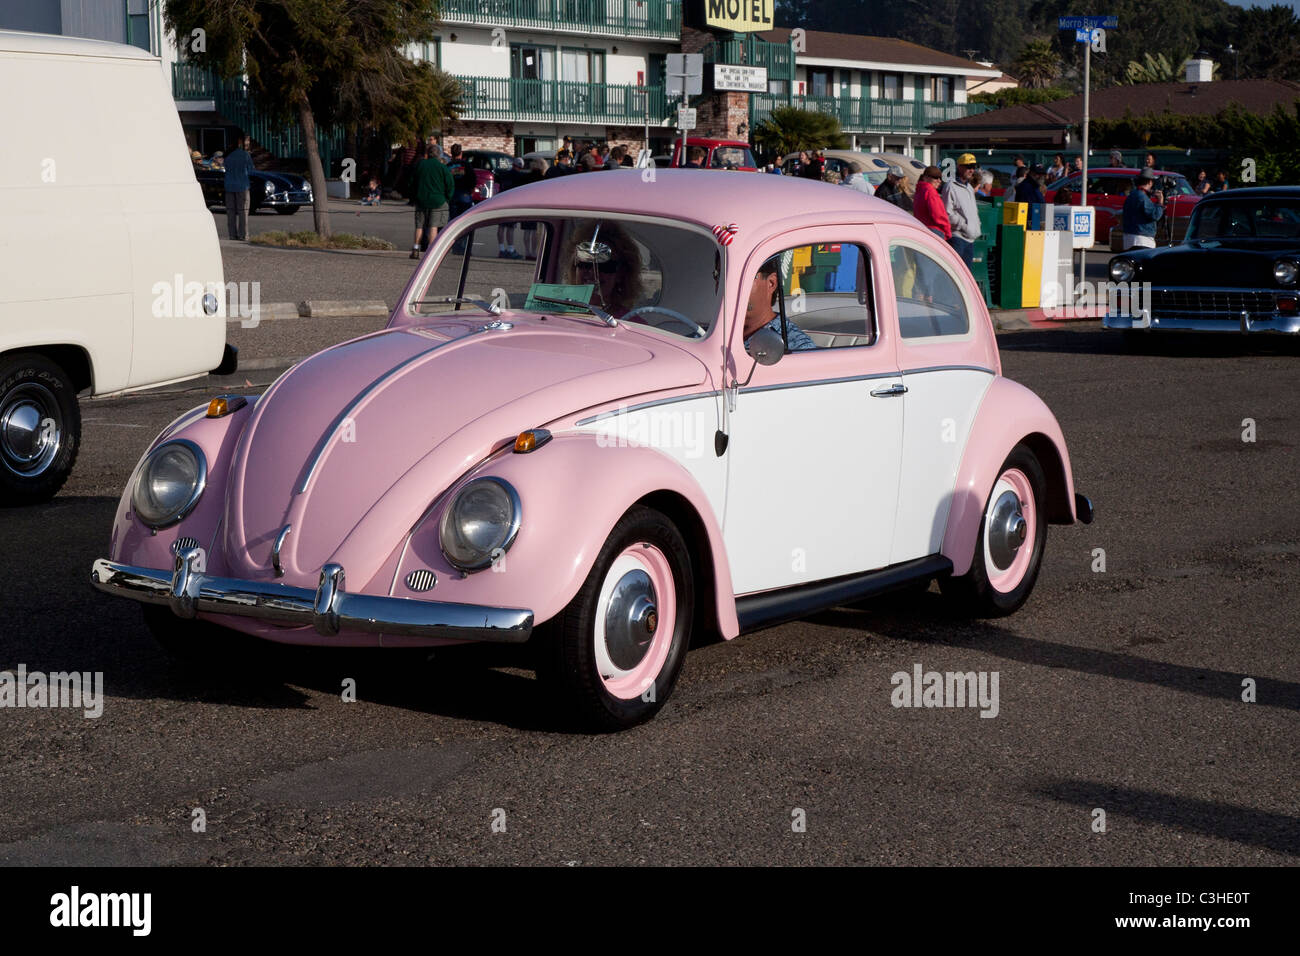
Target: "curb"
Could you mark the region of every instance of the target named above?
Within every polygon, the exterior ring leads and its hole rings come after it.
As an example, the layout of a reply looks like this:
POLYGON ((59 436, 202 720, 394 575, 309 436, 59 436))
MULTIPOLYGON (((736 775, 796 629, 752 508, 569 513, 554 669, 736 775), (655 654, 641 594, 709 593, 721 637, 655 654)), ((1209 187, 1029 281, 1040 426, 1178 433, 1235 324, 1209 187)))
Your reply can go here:
MULTIPOLYGON (((388 317, 392 311, 384 302, 377 300, 307 300, 299 303, 289 302, 262 303, 259 307, 257 322, 264 321, 319 317, 353 317, 357 318, 388 317)), ((240 325, 253 319, 227 315, 227 325, 240 325)))

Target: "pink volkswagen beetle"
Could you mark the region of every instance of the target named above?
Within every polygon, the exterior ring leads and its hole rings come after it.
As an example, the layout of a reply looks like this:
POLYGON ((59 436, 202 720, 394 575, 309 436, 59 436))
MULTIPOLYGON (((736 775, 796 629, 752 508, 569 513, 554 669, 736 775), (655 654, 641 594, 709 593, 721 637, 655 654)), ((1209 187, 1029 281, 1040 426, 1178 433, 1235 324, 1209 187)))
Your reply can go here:
POLYGON ((690 170, 628 170, 539 182, 486 201, 444 231, 411 278, 385 330, 328 348, 287 371, 259 397, 225 395, 178 418, 155 440, 136 468, 117 511, 108 558, 93 563, 95 587, 143 603, 147 625, 167 648, 198 640, 198 621, 284 643, 426 647, 461 641, 528 643, 537 670, 593 728, 623 728, 651 718, 670 696, 693 634, 727 638, 936 577, 948 596, 978 615, 1006 615, 1024 604, 1037 578, 1049 525, 1092 520, 1092 504, 1076 492, 1060 426, 1036 394, 1001 376, 998 348, 979 290, 957 255, 896 207, 854 191, 796 178, 725 176, 690 170), (525 259, 498 258, 498 225, 512 224, 525 259))

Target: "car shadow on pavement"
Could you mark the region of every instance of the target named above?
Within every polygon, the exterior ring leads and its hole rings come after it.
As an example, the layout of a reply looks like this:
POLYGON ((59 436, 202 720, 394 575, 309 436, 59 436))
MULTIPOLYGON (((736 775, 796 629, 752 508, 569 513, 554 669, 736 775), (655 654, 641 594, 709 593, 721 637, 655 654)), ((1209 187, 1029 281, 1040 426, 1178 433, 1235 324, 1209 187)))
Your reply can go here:
POLYGON ((1087 809, 1102 808, 1107 814, 1109 831, 1117 828, 1110 820, 1117 817, 1147 822, 1295 856, 1300 856, 1300 818, 1219 802, 1085 780, 1054 779, 1042 782, 1034 792, 1053 800, 1087 809))
POLYGON ((931 592, 912 596, 885 597, 876 605, 865 605, 860 609, 833 609, 812 617, 813 622, 842 628, 868 630, 888 638, 969 649, 1016 662, 1153 685, 1226 701, 1239 700, 1245 675, 1256 678, 1257 705, 1300 711, 1300 684, 1266 677, 1166 662, 1108 650, 1064 644, 1026 637, 992 622, 955 616, 941 596, 931 592))
POLYGON ((1121 333, 1101 330, 1077 331, 1046 329, 998 334, 997 343, 1000 351, 1037 351, 1067 354, 1106 354, 1137 357, 1202 358, 1294 356, 1300 355, 1300 338, 1279 335, 1181 332, 1148 334, 1131 343, 1121 333))

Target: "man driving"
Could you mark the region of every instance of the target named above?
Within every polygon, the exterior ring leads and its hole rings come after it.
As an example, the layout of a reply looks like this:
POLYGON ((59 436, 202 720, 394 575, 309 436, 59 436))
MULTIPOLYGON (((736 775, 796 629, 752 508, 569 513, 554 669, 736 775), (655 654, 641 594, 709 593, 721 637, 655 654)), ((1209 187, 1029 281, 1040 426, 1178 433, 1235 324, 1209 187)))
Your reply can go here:
MULTIPOLYGON (((743 335, 747 349, 751 336, 766 325, 780 336, 782 321, 774 309, 781 280, 779 272, 779 256, 773 256, 761 265, 754 279, 746 307, 743 335)), ((787 317, 785 321, 787 333, 787 352, 816 349, 817 346, 810 336, 787 317)))

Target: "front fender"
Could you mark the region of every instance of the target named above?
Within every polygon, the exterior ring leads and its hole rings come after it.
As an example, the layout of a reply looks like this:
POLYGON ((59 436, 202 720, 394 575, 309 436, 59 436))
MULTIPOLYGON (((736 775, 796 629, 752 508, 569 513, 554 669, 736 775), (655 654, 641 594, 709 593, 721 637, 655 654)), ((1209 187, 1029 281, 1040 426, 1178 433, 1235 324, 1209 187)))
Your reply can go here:
POLYGON ((644 500, 676 519, 694 559, 698 595, 713 595, 712 617, 720 634, 728 640, 739 633, 732 583, 721 530, 709 500, 694 478, 678 462, 651 447, 601 447, 595 434, 574 434, 556 437, 533 453, 495 455, 465 477, 492 475, 510 482, 521 497, 522 523, 512 548, 491 568, 463 576, 449 564, 440 549, 438 527, 451 495, 445 495, 422 519, 407 542, 393 580, 392 596, 532 609, 537 624, 550 619, 575 597, 614 525, 633 504, 644 500), (414 593, 406 587, 405 576, 415 569, 434 570, 438 582, 430 592, 414 593))
POLYGON ((1059 424, 1042 399, 1023 385, 999 376, 987 390, 976 416, 959 468, 941 552, 953 562, 953 575, 963 575, 970 569, 985 505, 1003 463, 1016 444, 1024 443, 1032 449, 1043 468, 1047 484, 1046 516, 1050 524, 1072 524, 1075 520, 1073 479, 1068 452, 1059 424))

